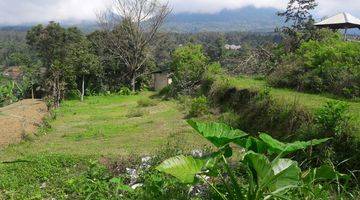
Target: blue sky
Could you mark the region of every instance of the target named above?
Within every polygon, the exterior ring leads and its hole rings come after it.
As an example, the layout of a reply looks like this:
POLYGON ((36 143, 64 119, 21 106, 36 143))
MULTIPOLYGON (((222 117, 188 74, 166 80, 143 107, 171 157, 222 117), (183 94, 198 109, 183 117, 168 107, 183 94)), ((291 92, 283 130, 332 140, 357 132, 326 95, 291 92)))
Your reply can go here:
MULTIPOLYGON (((109 6, 112 0, 0 0, 0 24, 17 24, 37 22, 44 22, 52 20, 58 21, 61 20, 92 20, 96 18, 95 14, 109 6)), ((174 12, 193 12, 212 13, 217 12, 225 8, 230 9, 239 8, 251 5, 257 7, 274 7, 280 9, 285 9, 288 0, 169 0, 174 12)), ((318 0, 319 5, 314 14, 318 17, 330 16, 339 12, 350 12, 355 16, 360 17, 360 0, 318 0)))

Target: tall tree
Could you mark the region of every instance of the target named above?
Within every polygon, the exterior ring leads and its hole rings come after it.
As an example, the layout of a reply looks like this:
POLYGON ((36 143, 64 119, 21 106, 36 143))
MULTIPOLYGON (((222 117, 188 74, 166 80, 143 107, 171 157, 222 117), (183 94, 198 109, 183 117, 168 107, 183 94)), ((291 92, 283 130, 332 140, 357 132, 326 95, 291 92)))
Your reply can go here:
POLYGON ((81 101, 83 101, 85 92, 85 79, 88 79, 90 75, 94 75, 98 77, 101 76, 102 72, 100 61, 100 59, 96 55, 91 52, 90 48, 90 44, 88 40, 84 37, 81 37, 79 41, 79 42, 70 45, 68 49, 68 55, 66 59, 68 65, 74 69, 76 74, 77 78, 81 80, 81 101))
POLYGON ((311 15, 310 11, 316 8, 318 4, 317 4, 316 0, 290 0, 287 6, 287 10, 283 12, 279 12, 278 15, 282 17, 285 17, 285 23, 292 22, 292 27, 296 29, 300 29, 304 28, 309 20, 312 19, 312 15, 311 15))
POLYGON ((126 76, 130 78, 130 84, 133 91, 135 91, 137 79, 148 72, 146 64, 150 56, 150 46, 157 41, 157 34, 160 28, 170 11, 168 3, 163 4, 158 0, 113 0, 113 7, 99 15, 99 21, 103 28, 106 32, 104 40, 103 40, 113 55, 122 60, 126 67, 126 76))
POLYGON ((45 83, 46 91, 53 101, 53 106, 57 108, 60 104, 60 102, 64 97, 67 84, 73 82, 74 77, 74 73, 72 68, 68 66, 65 62, 67 54, 68 47, 70 43, 77 42, 79 35, 78 37, 79 32, 73 28, 68 30, 62 27, 58 23, 50 22, 45 28, 41 25, 36 26, 29 30, 26 37, 27 43, 37 54, 40 59, 41 59, 43 67, 46 68, 45 83))
POLYGON ((313 37, 315 30, 314 25, 314 21, 310 12, 312 10, 316 8, 317 6, 316 0, 290 0, 287 7, 286 11, 277 13, 278 15, 285 18, 285 23, 291 23, 291 27, 283 27, 281 31, 283 34, 283 42, 286 52, 292 52, 296 50, 300 46, 301 42, 308 40, 313 37))

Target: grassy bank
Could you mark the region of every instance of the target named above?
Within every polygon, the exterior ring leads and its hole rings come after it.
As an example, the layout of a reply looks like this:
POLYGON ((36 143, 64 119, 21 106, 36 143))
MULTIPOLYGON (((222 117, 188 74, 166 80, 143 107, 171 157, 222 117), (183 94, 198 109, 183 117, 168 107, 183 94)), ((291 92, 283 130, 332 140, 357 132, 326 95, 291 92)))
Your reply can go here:
MULTIPOLYGON (((337 100, 326 95, 313 94, 298 92, 290 89, 276 88, 271 87, 267 86, 266 82, 262 80, 257 80, 252 78, 246 77, 239 77, 237 78, 231 78, 230 80, 232 85, 239 89, 261 89, 268 88, 272 97, 281 102, 288 103, 295 103, 300 105, 306 108, 311 112, 315 111, 326 104, 326 102, 337 100)), ((350 106, 349 109, 351 117, 351 121, 352 125, 356 127, 357 132, 356 133, 357 136, 360 137, 360 102, 356 101, 349 101, 343 100, 350 106)))

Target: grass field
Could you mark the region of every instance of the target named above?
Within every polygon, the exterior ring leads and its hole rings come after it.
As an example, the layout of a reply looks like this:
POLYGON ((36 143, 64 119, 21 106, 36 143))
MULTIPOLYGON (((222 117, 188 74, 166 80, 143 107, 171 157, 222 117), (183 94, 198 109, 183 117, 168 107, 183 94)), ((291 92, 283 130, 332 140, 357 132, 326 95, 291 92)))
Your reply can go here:
POLYGON ((101 156, 110 157, 122 156, 132 154, 146 155, 150 154, 171 140, 184 147, 195 148, 205 144, 204 140, 196 135, 184 120, 184 115, 180 110, 179 106, 176 102, 153 100, 158 102, 155 106, 143 107, 139 106, 137 100, 148 98, 152 93, 148 92, 132 96, 99 96, 89 97, 83 102, 76 100, 71 100, 63 102, 60 109, 56 110, 56 118, 50 122, 52 129, 45 135, 36 137, 18 144, 10 146, 1 151, 0 156, 0 160, 7 160, 18 159, 22 157, 31 156, 42 154, 60 154, 82 156, 93 156, 97 157, 101 156))
MULTIPOLYGON (((275 98, 281 101, 285 101, 291 103, 297 103, 313 111, 317 109, 326 104, 326 102, 332 101, 337 99, 335 99, 325 95, 312 94, 299 92, 289 89, 275 88, 267 86, 266 82, 262 80, 256 80, 252 78, 248 77, 239 77, 237 78, 231 79, 233 85, 239 88, 263 88, 267 87, 270 91, 270 94, 275 98)), ((352 125, 356 126, 356 130, 360 130, 360 102, 356 101, 349 101, 343 100, 349 104, 349 109, 352 119, 352 125)), ((360 137, 360 131, 356 134, 360 137)))

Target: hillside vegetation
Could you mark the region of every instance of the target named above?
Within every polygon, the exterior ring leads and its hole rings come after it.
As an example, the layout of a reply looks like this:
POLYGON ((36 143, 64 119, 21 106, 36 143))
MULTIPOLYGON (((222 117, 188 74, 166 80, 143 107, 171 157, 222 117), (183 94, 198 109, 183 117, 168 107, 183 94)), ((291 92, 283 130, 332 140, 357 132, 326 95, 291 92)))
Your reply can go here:
MULTIPOLYGON (((33 136, 26 135, 19 144, 13 144, 0 150, 0 199, 140 199, 221 200, 336 199, 359 199, 360 193, 360 136, 359 67, 360 43, 344 40, 340 32, 317 28, 311 14, 318 5, 315 0, 290 0, 286 9, 276 14, 284 19, 285 26, 270 34, 204 32, 179 34, 162 32, 167 19, 173 20, 170 5, 156 0, 129 0, 112 2, 117 9, 101 13, 101 29, 86 35, 75 27, 64 27, 55 22, 32 27, 24 37, 1 41, 0 62, 6 65, 15 65, 22 75, 15 79, 5 73, 0 78, 0 106, 5 106, 28 97, 40 97, 50 113, 33 136), (160 91, 152 92, 152 86, 160 75, 163 84, 160 91)), ((255 8, 247 8, 244 13, 230 12, 215 14, 183 15, 182 21, 194 21, 200 30, 203 23, 221 30, 220 24, 224 23, 237 28, 229 19, 250 12, 255 8), (207 21, 207 17, 212 20, 218 17, 222 19, 214 24, 207 21)), ((262 9, 263 18, 271 25, 273 16, 268 18, 268 9, 262 9)), ((256 19, 246 18, 245 25, 250 27, 249 22, 256 19)), ((193 28, 185 26, 190 33, 193 28)))

